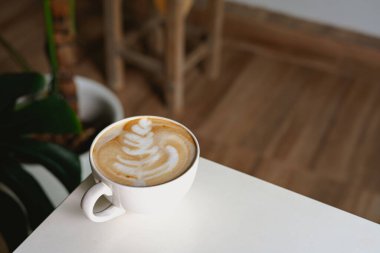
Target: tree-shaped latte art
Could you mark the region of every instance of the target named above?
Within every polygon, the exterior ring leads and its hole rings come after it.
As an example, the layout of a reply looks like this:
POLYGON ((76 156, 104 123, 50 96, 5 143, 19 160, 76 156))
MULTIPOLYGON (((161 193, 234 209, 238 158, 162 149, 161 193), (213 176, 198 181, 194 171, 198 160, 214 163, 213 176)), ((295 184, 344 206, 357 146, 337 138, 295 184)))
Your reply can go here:
POLYGON ((143 118, 132 126, 130 131, 126 131, 123 137, 123 146, 121 147, 123 155, 117 155, 116 160, 113 165, 114 169, 128 176, 133 182, 134 186, 145 186, 147 181, 161 176, 173 170, 177 165, 179 157, 177 149, 173 146, 164 142, 159 141, 152 129, 152 123, 149 119, 143 118))

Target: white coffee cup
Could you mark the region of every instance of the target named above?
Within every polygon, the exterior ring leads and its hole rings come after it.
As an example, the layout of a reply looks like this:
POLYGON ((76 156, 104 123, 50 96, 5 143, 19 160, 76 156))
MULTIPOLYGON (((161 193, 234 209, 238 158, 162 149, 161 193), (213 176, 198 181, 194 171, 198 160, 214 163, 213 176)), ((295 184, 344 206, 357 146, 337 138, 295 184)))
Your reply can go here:
POLYGON ((152 213, 161 212, 173 208, 186 194, 189 190, 194 180, 198 165, 200 153, 199 145, 197 140, 193 133, 187 128, 181 124, 175 121, 166 118, 153 116, 137 116, 124 119, 114 123, 107 127, 99 133, 92 143, 90 150, 90 162, 93 176, 95 180, 96 184, 89 189, 84 195, 81 202, 81 207, 88 218, 95 222, 102 222, 110 220, 123 214, 128 211, 139 213, 152 213), (168 182, 162 184, 151 186, 137 187, 120 184, 111 180, 104 176, 96 165, 93 156, 94 146, 102 135, 115 126, 140 117, 147 117, 165 120, 176 124, 186 130, 192 137, 196 147, 196 151, 194 161, 186 171, 178 177, 168 182), (94 207, 96 202, 103 194, 112 204, 101 212, 94 213, 94 207))

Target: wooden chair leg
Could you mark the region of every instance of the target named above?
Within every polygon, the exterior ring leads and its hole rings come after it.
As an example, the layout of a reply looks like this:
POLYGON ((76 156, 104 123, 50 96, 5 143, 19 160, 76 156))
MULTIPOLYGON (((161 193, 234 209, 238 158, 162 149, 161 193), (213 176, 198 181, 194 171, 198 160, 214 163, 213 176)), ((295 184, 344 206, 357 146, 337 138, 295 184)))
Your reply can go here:
POLYGON ((182 11, 181 10, 181 0, 168 0, 167 26, 166 53, 167 83, 167 90, 166 94, 168 103, 173 116, 178 116, 182 113, 184 104, 184 66, 185 52, 184 50, 185 46, 184 33, 185 19, 182 11))
POLYGON ((207 69, 208 75, 210 79, 214 79, 218 77, 220 71, 221 59, 222 34, 223 23, 224 7, 224 0, 208 0, 209 26, 209 40, 210 54, 207 69))
POLYGON ((122 17, 122 0, 104 0, 104 7, 105 29, 105 36, 106 58, 106 62, 107 82, 109 87, 113 89, 118 89, 122 87, 123 81, 123 75, 124 69, 123 60, 119 52, 119 50, 122 45, 123 38, 122 17))

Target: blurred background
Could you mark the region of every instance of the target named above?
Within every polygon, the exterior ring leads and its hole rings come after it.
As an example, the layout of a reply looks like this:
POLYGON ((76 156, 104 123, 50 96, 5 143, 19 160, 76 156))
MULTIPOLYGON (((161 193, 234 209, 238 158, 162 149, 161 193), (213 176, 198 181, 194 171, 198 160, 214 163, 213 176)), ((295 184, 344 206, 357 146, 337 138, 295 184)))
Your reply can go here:
MULTIPOLYGON (((199 139, 203 157, 373 221, 380 222, 380 31, 379 2, 374 0, 326 1, 267 0, 193 1, 148 0, 130 1, 109 0, 77 1, 75 5, 75 32, 73 36, 65 30, 65 4, 76 1, 50 0, 63 6, 53 10, 53 27, 59 65, 58 79, 63 82, 75 76, 86 76, 85 83, 95 82, 114 91, 115 97, 111 96, 110 109, 101 118, 107 118, 98 128, 122 117, 138 115, 160 115, 176 119, 192 129, 199 139)), ((20 64, 9 50, 9 44, 36 72, 49 73, 54 70, 49 53, 45 12, 42 1, 32 0, 5 1, 0 0, 0 34, 5 43, 0 49, 0 73, 20 72, 20 64)), ((86 99, 86 110, 104 105, 95 99, 86 99)), ((93 89, 82 84, 81 93, 91 93, 93 89)), ((8 247, 2 238, 0 251, 6 252, 8 247)), ((61 201, 51 200, 55 206, 61 201)), ((108 90, 97 89, 100 94, 108 90)), ((90 137, 95 132, 88 131, 90 137)), ((53 142, 60 144, 55 138, 53 142)))

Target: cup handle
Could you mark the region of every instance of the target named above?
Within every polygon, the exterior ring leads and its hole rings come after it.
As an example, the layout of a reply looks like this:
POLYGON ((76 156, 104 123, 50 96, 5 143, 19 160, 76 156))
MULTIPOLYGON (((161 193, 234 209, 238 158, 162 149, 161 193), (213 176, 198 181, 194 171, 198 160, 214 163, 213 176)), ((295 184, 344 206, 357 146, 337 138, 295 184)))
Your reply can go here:
POLYGON ((94 213, 94 206, 96 202, 102 195, 111 196, 112 192, 111 188, 101 182, 92 186, 84 195, 81 201, 81 207, 85 214, 91 221, 98 222, 104 222, 112 219, 121 215, 125 213, 125 209, 111 205, 104 210, 96 213, 94 213))

